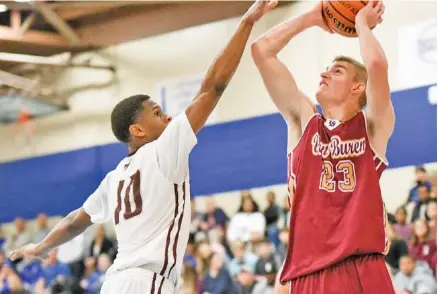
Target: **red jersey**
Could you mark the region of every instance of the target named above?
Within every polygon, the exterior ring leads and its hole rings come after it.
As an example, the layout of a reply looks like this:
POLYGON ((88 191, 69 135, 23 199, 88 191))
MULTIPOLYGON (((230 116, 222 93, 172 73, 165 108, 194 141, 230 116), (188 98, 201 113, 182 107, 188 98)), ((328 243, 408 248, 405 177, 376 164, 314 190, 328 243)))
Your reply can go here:
POLYGON ((388 164, 376 155, 371 146, 367 135, 365 114, 362 112, 346 122, 327 120, 317 113, 310 119, 304 130, 301 138, 294 150, 288 154, 288 177, 293 196, 290 221, 289 246, 284 267, 279 280, 284 283, 300 276, 318 271, 353 255, 384 252, 387 242, 385 231, 385 211, 378 179, 388 164))

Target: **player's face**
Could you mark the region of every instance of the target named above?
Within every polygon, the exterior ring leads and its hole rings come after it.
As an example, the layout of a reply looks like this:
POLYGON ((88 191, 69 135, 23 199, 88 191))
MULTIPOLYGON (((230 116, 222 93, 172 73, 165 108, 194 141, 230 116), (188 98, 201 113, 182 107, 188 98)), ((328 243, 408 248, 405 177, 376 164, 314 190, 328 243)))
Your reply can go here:
POLYGON ((167 126, 171 121, 171 117, 164 113, 159 105, 152 101, 148 100, 143 103, 144 108, 142 112, 139 116, 137 120, 137 124, 141 130, 141 134, 147 137, 148 141, 153 141, 157 139, 164 131, 167 126))
POLYGON ((319 88, 316 94, 316 98, 321 105, 325 105, 328 103, 341 103, 348 99, 350 99, 353 94, 363 90, 363 83, 355 82, 356 71, 353 65, 347 62, 334 62, 325 72, 321 73, 321 79, 319 84, 319 88))

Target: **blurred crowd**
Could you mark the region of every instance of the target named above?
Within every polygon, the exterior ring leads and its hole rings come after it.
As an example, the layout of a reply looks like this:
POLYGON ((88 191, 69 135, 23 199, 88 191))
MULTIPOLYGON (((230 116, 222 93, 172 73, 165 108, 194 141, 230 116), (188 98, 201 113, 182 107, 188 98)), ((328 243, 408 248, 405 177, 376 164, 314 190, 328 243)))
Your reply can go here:
MULTIPOLYGON (((271 191, 266 194, 267 207, 262 210, 249 191, 242 191, 240 197, 240 204, 236 212, 229 216, 216 203, 214 197, 204 198, 205 210, 199 212, 195 198, 191 202, 191 230, 180 281, 180 294, 269 294, 274 293, 275 278, 285 258, 288 244, 289 222, 289 202, 287 196, 277 202, 275 193, 271 191)), ((84 234, 48 253, 48 257, 45 261, 31 260, 24 260, 14 263, 8 261, 6 255, 10 251, 28 243, 41 241, 49 231, 46 215, 40 214, 37 218, 38 231, 32 232, 26 229, 26 222, 20 218, 15 219, 15 233, 4 237, 0 231, 0 278, 0 294, 15 293, 99 293, 106 272, 117 254, 117 245, 115 240, 110 239, 101 225, 93 227, 88 243, 84 234)), ((387 266, 398 294, 422 294, 437 293, 436 272, 436 204, 436 176, 430 177, 422 166, 415 169, 416 181, 406 198, 406 202, 393 213, 388 214, 390 223, 387 229, 387 236, 391 241, 390 251, 386 257, 387 266)))

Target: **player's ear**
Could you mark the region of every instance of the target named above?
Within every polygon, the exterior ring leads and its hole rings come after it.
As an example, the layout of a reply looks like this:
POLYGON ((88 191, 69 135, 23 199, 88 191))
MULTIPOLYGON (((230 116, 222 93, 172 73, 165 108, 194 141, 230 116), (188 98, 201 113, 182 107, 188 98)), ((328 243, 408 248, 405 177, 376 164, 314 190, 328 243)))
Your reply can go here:
POLYGON ((361 82, 356 82, 358 83, 353 83, 352 90, 353 93, 355 94, 359 94, 365 91, 365 83, 361 82))
POLYGON ((129 126, 129 131, 131 135, 131 136, 138 137, 146 137, 146 132, 144 128, 144 127, 139 124, 134 124, 129 126))

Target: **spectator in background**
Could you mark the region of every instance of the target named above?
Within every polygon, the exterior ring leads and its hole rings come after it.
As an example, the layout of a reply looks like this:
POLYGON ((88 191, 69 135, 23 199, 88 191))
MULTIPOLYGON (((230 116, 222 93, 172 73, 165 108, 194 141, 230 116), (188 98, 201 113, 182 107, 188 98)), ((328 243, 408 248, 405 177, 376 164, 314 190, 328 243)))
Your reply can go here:
POLYGON ((197 211, 196 208, 196 202, 194 198, 192 199, 191 200, 191 222, 190 235, 193 235, 196 241, 197 240, 198 240, 197 234, 201 231, 201 225, 203 218, 203 214, 197 211))
POLYGON ((272 287, 268 286, 266 280, 257 281, 252 268, 245 266, 244 265, 236 276, 236 280, 240 288, 239 294, 274 294, 272 287))
POLYGON ((431 270, 426 263, 421 261, 417 261, 411 256, 405 255, 400 260, 400 271, 394 276, 393 283, 396 290, 401 291, 406 291, 402 293, 417 294, 429 294, 436 293, 437 290, 436 285, 436 280, 435 280, 431 270))
POLYGON ((247 197, 243 202, 241 207, 238 212, 232 218, 229 225, 227 233, 228 241, 233 242, 239 240, 246 242, 250 240, 251 233, 257 233, 264 237, 266 226, 266 222, 264 216, 258 211, 256 209, 255 203, 253 199, 247 197))
POLYGON ((203 216, 201 227, 205 231, 219 227, 224 231, 229 220, 228 216, 225 213, 221 208, 216 207, 216 205, 214 197, 208 197, 205 201, 206 208, 206 212, 203 216))
POLYGON ((202 283, 201 293, 218 294, 239 294, 239 289, 236 284, 231 277, 230 274, 224 265, 223 258, 221 254, 213 253, 211 259, 208 271, 202 283))
POLYGON ((56 284, 64 284, 71 275, 70 269, 67 264, 60 262, 57 257, 58 253, 58 249, 54 249, 49 252, 47 261, 44 262, 42 266, 43 270, 43 276, 45 288, 52 288, 56 284))
POLYGON ((83 286, 84 281, 86 281, 96 270, 97 257, 96 257, 91 256, 84 259, 84 273, 81 279, 80 286, 85 289, 87 288, 83 286))
POLYGON ((32 239, 32 237, 31 233, 26 230, 26 226, 24 218, 18 217, 15 219, 16 233, 11 235, 7 240, 5 245, 5 249, 6 253, 9 253, 14 250, 30 243, 32 239))
POLYGON ((48 227, 48 218, 46 214, 42 213, 39 213, 37 217, 37 221, 38 229, 35 233, 33 237, 33 243, 38 243, 42 241, 48 234, 50 231, 50 229, 48 227))
POLYGON ((96 257, 96 259, 99 255, 103 254, 107 254, 113 258, 114 256, 115 258, 115 250, 113 242, 105 236, 105 231, 104 226, 100 224, 96 226, 95 237, 91 244, 89 256, 96 257))
POLYGON ((287 228, 289 227, 290 217, 290 209, 289 198, 287 194, 283 199, 283 204, 280 210, 280 215, 278 223, 278 227, 281 229, 282 228, 287 228))
POLYGON ((82 276, 84 271, 84 266, 83 259, 85 255, 85 238, 84 234, 80 234, 70 241, 58 247, 58 257, 59 261, 63 264, 67 264, 69 266, 70 270, 75 278, 79 280, 82 276))
POLYGON ((264 214, 266 222, 268 239, 276 246, 279 244, 278 234, 279 232, 277 225, 278 225, 278 221, 280 217, 280 208, 275 202, 275 194, 272 190, 267 193, 267 197, 268 207, 265 209, 264 214))
POLYGON ((1 263, 0 272, 0 294, 16 293, 20 293, 23 289, 19 275, 15 272, 13 264, 7 261, 3 252, 0 252, 0 265, 1 263))
POLYGON ((237 275, 243 267, 250 268, 252 273, 255 271, 255 267, 258 260, 257 256, 250 252, 245 250, 245 244, 241 241, 236 241, 231 244, 231 249, 234 257, 229 264, 229 269, 232 276, 237 275))
POLYGON ((399 267, 399 261, 401 257, 407 254, 408 254, 408 246, 406 242, 402 239, 399 239, 395 232, 395 231, 393 227, 394 226, 388 225, 386 230, 387 236, 387 237, 391 242, 390 248, 388 253, 385 257, 385 261, 389 264, 391 268, 392 274, 394 274, 398 271, 399 267))
POLYGON ((284 261, 286 257, 288 244, 289 240, 289 229, 287 228, 282 228, 279 234, 280 245, 276 248, 276 255, 277 261, 280 265, 283 264, 284 261))
POLYGON ((1 226, 0 224, 0 249, 1 251, 4 246, 6 242, 6 237, 5 239, 4 233, 1 226))
POLYGON ((258 260, 255 267, 255 273, 257 281, 265 281, 267 285, 266 286, 267 288, 270 287, 269 292, 274 292, 274 287, 276 275, 281 265, 277 263, 272 248, 272 243, 264 239, 258 246, 257 251, 258 260))
POLYGON ((417 260, 422 260, 426 262, 430 267, 435 274, 436 268, 436 261, 437 245, 435 240, 430 240, 429 232, 429 228, 427 222, 423 220, 417 220, 414 225, 414 232, 410 246, 409 251, 411 256, 412 256, 417 260))
POLYGON ((208 272, 209 267, 212 254, 212 250, 210 244, 206 241, 202 241, 197 244, 196 248, 197 248, 196 252, 197 264, 197 271, 201 280, 203 280, 204 277, 208 272))
POLYGON ((396 235, 402 239, 406 242, 409 242, 412 236, 413 230, 413 228, 411 224, 407 224, 407 212, 406 207, 402 206, 398 208, 397 209, 395 215, 396 222, 393 226, 396 235))
POLYGON ((196 269, 197 267, 197 261, 195 255, 196 248, 194 238, 194 236, 189 236, 188 244, 186 250, 183 260, 184 265, 188 265, 196 269))
POLYGON ((100 293, 100 290, 103 284, 105 274, 111 265, 112 259, 108 254, 102 253, 104 254, 99 255, 97 259, 97 269, 94 269, 94 271, 81 281, 81 287, 85 290, 87 294, 96 294, 100 293))
POLYGON ((25 258, 24 260, 17 265, 17 269, 19 273, 24 289, 31 292, 31 293, 38 292, 38 285, 39 281, 43 278, 43 271, 42 266, 40 260, 33 260, 25 258))
POLYGON ((426 186, 428 190, 429 191, 430 191, 432 187, 432 183, 428 180, 428 176, 425 168, 421 166, 419 166, 415 168, 416 181, 416 185, 409 191, 408 201, 406 202, 418 202, 419 200, 419 193, 418 188, 421 186, 426 186))
POLYGON ((254 208, 255 211, 259 211, 259 206, 257 202, 256 202, 252 196, 251 192, 249 190, 245 190, 241 192, 240 202, 240 206, 239 207, 238 212, 240 212, 243 210, 243 206, 244 200, 249 199, 253 202, 254 208))
POLYGON ((200 292, 199 282, 196 270, 195 268, 188 264, 184 264, 182 270, 182 276, 180 288, 179 294, 196 294, 200 292))
POLYGON ((427 219, 426 210, 427 212, 427 206, 430 200, 430 190, 427 186, 423 184, 419 184, 418 186, 417 184, 418 200, 413 209, 412 214, 411 223, 414 223, 417 219, 423 220, 427 219))
POLYGON ((433 200, 431 199, 428 204, 426 213, 429 220, 428 225, 429 225, 430 235, 430 239, 436 241, 437 226, 437 204, 436 200, 433 200))

